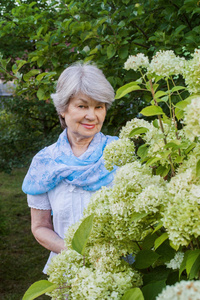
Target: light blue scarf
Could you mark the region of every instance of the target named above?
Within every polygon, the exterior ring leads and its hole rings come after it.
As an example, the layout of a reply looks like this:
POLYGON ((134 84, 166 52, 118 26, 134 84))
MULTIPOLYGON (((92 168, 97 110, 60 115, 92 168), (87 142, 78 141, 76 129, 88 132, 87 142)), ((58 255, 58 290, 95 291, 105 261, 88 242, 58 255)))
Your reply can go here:
POLYGON ((34 195, 45 193, 52 189, 63 180, 73 185, 81 187, 85 190, 90 191, 95 191, 99 189, 103 186, 105 186, 112 182, 116 168, 110 172, 104 167, 103 152, 106 146, 111 142, 119 138, 116 137, 106 136, 101 133, 97 133, 94 137, 85 153, 84 153, 79 157, 74 156, 71 147, 67 138, 67 130, 65 129, 60 135, 58 141, 54 144, 48 147, 46 147, 36 154, 31 164, 22 186, 23 193, 34 195))

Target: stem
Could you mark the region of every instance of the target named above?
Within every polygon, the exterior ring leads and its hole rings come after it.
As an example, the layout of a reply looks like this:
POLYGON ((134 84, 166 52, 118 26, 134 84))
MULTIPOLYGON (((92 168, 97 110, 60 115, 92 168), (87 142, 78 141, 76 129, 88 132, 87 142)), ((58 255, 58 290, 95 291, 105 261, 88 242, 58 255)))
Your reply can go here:
POLYGON ((1 69, 8 75, 18 80, 18 78, 14 75, 13 74, 8 72, 4 67, 3 68, 1 64, 0 66, 0 70, 1 69))
MULTIPOLYGON (((171 120, 172 118, 172 104, 171 99, 171 95, 169 92, 169 102, 170 116, 171 120)), ((170 91, 169 83, 168 78, 166 79, 168 91, 170 91)))
POLYGON ((191 240, 190 245, 191 249, 194 250, 194 246, 192 241, 191 240))
MULTIPOLYGON (((165 135, 163 123, 160 115, 158 115, 158 118, 161 130, 164 135, 163 139, 166 146, 167 142, 166 135, 165 135)), ((150 85, 151 91, 153 97, 154 103, 157 107, 158 105, 158 104, 155 98, 155 93, 153 87, 152 80, 149 81, 150 85)), ((172 177, 176 176, 175 175, 174 167, 172 161, 170 153, 168 157, 169 159, 171 169, 172 177)))
MULTIPOLYGON (((182 98, 180 93, 178 92, 180 91, 177 91, 178 95, 182 101, 184 99, 182 98)), ((171 80, 174 86, 176 86, 172 77, 171 80)))
MULTIPOLYGON (((174 107, 172 107, 173 118, 175 127, 175 134, 177 139, 179 140, 180 139, 178 135, 177 124, 175 117, 175 114, 174 107)), ((181 152, 179 147, 178 152, 180 157, 181 156, 181 152)))
POLYGON ((137 245, 140 250, 142 250, 141 246, 139 245, 138 241, 134 241, 137 245))
POLYGON ((200 246, 198 238, 196 238, 196 241, 198 249, 200 249, 200 246))
POLYGON ((142 76, 143 79, 146 84, 147 82, 145 78, 145 76, 142 72, 141 68, 139 66, 139 71, 142 76))

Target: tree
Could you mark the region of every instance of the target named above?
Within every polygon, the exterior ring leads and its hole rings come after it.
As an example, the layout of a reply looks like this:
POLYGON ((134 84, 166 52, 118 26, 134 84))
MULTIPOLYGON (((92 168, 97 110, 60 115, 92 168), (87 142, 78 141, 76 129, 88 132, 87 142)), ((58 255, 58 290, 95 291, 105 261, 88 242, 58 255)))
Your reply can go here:
MULTIPOLYGON (((125 72, 123 66, 129 55, 134 55, 141 51, 150 57, 160 50, 174 49, 176 54, 188 57, 200 43, 199 28, 199 20, 200 6, 198 0, 181 0, 175 1, 154 0, 150 1, 114 0, 95 1, 90 0, 76 1, 65 0, 59 1, 27 1, 18 1, 18 5, 15 4, 10 12, 6 11, 7 4, 3 2, 5 8, 0 20, 0 51, 4 55, 1 59, 0 70, 4 79, 14 79, 17 85, 17 94, 29 99, 50 100, 50 94, 54 91, 57 78, 65 67, 78 60, 95 62, 104 72, 106 76, 115 89, 128 82, 137 78, 132 70, 125 72)), ((140 90, 135 96, 128 95, 114 103, 108 113, 104 129, 104 133, 118 134, 120 128, 130 119, 137 115, 146 103, 152 100, 140 90)))

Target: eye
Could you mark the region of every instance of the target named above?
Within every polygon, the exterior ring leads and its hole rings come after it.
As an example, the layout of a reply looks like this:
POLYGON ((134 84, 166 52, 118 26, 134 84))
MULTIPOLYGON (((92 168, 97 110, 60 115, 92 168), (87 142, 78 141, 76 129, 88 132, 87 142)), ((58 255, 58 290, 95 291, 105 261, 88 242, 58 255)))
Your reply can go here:
POLYGON ((81 108, 85 108, 85 106, 84 105, 80 105, 77 107, 81 108))
POLYGON ((102 105, 100 105, 95 108, 100 109, 101 109, 105 107, 102 105))

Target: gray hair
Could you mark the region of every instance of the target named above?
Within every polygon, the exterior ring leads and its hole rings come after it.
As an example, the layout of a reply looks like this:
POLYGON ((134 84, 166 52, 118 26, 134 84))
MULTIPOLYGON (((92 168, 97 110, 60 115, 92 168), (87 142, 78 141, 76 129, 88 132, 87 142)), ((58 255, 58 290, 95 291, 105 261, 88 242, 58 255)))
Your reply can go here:
POLYGON ((94 65, 90 64, 85 64, 77 63, 70 66, 63 71, 60 76, 58 80, 56 89, 56 93, 52 94, 51 95, 61 123, 62 128, 66 128, 65 122, 61 114, 66 111, 69 100, 78 93, 82 93, 97 101, 105 103, 108 110, 114 100, 115 95, 113 87, 111 85, 105 77, 102 71, 94 65))

